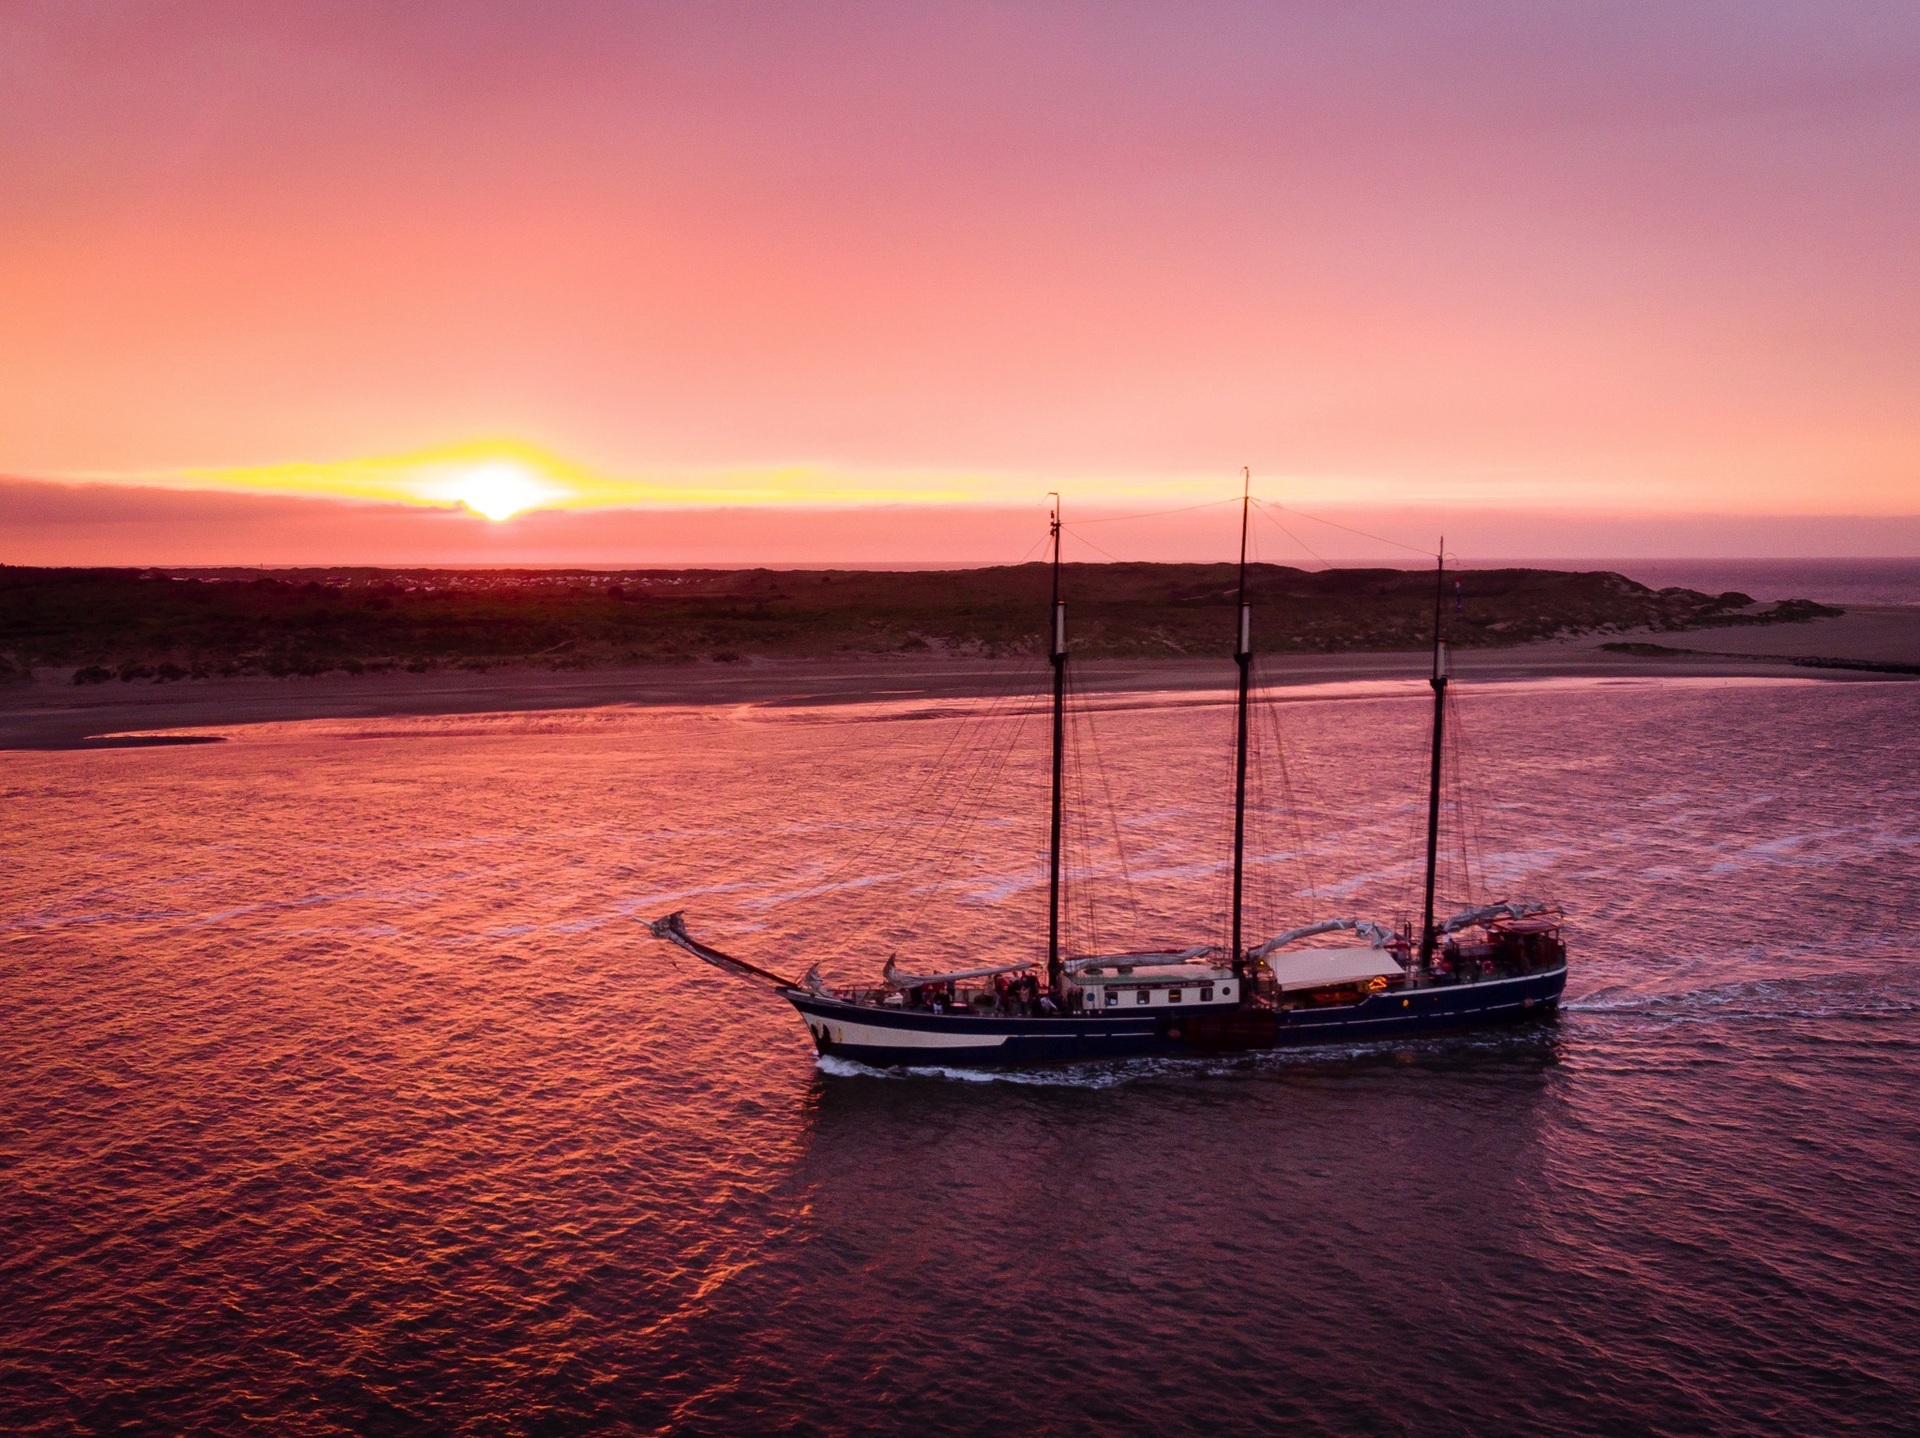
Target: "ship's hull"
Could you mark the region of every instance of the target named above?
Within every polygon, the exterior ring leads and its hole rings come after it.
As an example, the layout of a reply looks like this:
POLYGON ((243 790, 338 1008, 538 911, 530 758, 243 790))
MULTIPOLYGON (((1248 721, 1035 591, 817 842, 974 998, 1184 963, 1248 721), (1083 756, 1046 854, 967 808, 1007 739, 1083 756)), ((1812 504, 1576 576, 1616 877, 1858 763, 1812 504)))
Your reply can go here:
POLYGON ((1220 1005, 1146 1015, 1102 1014, 1033 1018, 945 1014, 859 1005, 787 987, 780 990, 806 1022, 819 1052, 881 1067, 995 1067, 1147 1057, 1192 1057, 1314 1044, 1389 1040, 1525 1021, 1553 1012, 1565 987, 1565 965, 1544 972, 1452 984, 1390 988, 1353 1005, 1272 1011, 1220 1005))

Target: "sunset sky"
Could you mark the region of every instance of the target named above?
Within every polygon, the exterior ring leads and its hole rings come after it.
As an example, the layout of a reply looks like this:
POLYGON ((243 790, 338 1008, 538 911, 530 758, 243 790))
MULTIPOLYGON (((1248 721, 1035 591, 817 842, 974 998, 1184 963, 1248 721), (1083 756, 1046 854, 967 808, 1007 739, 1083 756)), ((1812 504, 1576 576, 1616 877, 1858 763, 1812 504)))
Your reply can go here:
MULTIPOLYGON (((1087 517, 1196 505, 1234 494, 1243 464, 1267 498, 1419 543, 1449 521, 1484 553, 1920 553, 1920 5, 1900 3, 1087 5, 111 4, 19 0, 0 9, 0 562, 814 562, 1020 559, 1051 489, 1087 517)), ((1189 557, 1215 543, 1211 510, 1084 531, 1124 557, 1189 557)))

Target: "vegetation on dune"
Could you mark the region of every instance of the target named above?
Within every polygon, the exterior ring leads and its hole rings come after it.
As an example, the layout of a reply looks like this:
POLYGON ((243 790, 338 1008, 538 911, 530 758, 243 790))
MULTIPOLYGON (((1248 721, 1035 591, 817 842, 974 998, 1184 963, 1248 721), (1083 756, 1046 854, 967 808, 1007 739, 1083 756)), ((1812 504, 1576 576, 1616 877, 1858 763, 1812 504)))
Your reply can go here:
MULTIPOLYGON (((987 657, 1038 652, 1051 576, 1044 564, 957 571, 478 571, 345 569, 276 571, 0 569, 0 664, 17 679, 36 667, 72 668, 78 683, 252 674, 293 675, 507 665, 588 668, 771 656, 949 653, 987 657)), ((1501 568, 1449 575, 1445 606, 1450 639, 1461 646, 1505 645, 1571 634, 1793 621, 1841 612, 1802 600, 1757 607, 1747 595, 1650 589, 1615 573, 1501 568)), ((1065 566, 1075 653, 1093 658, 1221 654, 1231 632, 1237 570, 1231 565, 1113 563, 1065 566)), ((1427 642, 1432 623, 1432 573, 1368 568, 1315 572, 1258 564, 1249 570, 1262 648, 1319 652, 1415 649, 1427 642)))

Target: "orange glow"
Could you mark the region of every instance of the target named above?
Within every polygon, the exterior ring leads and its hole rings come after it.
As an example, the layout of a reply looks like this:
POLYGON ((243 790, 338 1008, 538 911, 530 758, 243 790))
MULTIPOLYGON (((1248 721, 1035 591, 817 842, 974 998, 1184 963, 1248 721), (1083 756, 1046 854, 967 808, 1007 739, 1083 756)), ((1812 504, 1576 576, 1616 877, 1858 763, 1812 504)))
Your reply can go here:
MULTIPOLYGON (((785 505, 944 504, 1029 499, 1039 477, 910 473, 864 473, 803 466, 682 472, 629 479, 601 473, 528 444, 510 441, 477 441, 395 455, 321 463, 298 463, 189 470, 172 474, 99 476, 121 483, 167 488, 315 496, 346 500, 464 508, 498 521, 532 509, 684 508, 785 505)), ((1200 493, 1212 483, 1203 477, 1188 486, 1200 493)))

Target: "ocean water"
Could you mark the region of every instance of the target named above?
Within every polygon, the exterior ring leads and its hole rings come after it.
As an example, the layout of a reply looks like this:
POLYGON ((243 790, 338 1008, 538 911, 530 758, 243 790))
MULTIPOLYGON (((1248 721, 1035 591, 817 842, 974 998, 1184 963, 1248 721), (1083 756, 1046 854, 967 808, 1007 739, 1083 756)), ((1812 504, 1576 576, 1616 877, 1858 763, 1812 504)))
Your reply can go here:
POLYGON ((1735 589, 1763 602, 1798 598, 1839 605, 1920 605, 1920 558, 1878 558, 1870 559, 1691 559, 1556 561, 1546 567, 1610 569, 1656 588, 1679 586, 1716 594, 1735 589))
MULTIPOLYGON (((882 1074, 817 1059, 785 1005, 650 940, 638 921, 683 908, 696 932, 778 970, 872 974, 884 960, 1032 951, 1044 936, 1044 718, 1023 701, 493 716, 261 726, 205 747, 5 755, 0 920, 0 1426, 16 1432, 535 1433, 1909 1433, 1920 1402, 1920 803, 1920 685, 1646 680, 1493 686, 1461 692, 1447 896, 1550 895, 1565 905, 1574 968, 1556 1024, 1410 1045, 991 1076, 882 1074)), ((1419 686, 1294 691, 1262 714, 1252 886, 1256 924, 1402 911, 1412 892, 1427 709, 1419 686)), ((1209 697, 1116 696, 1076 722, 1071 937, 1080 946, 1219 932, 1229 711, 1209 697)))

